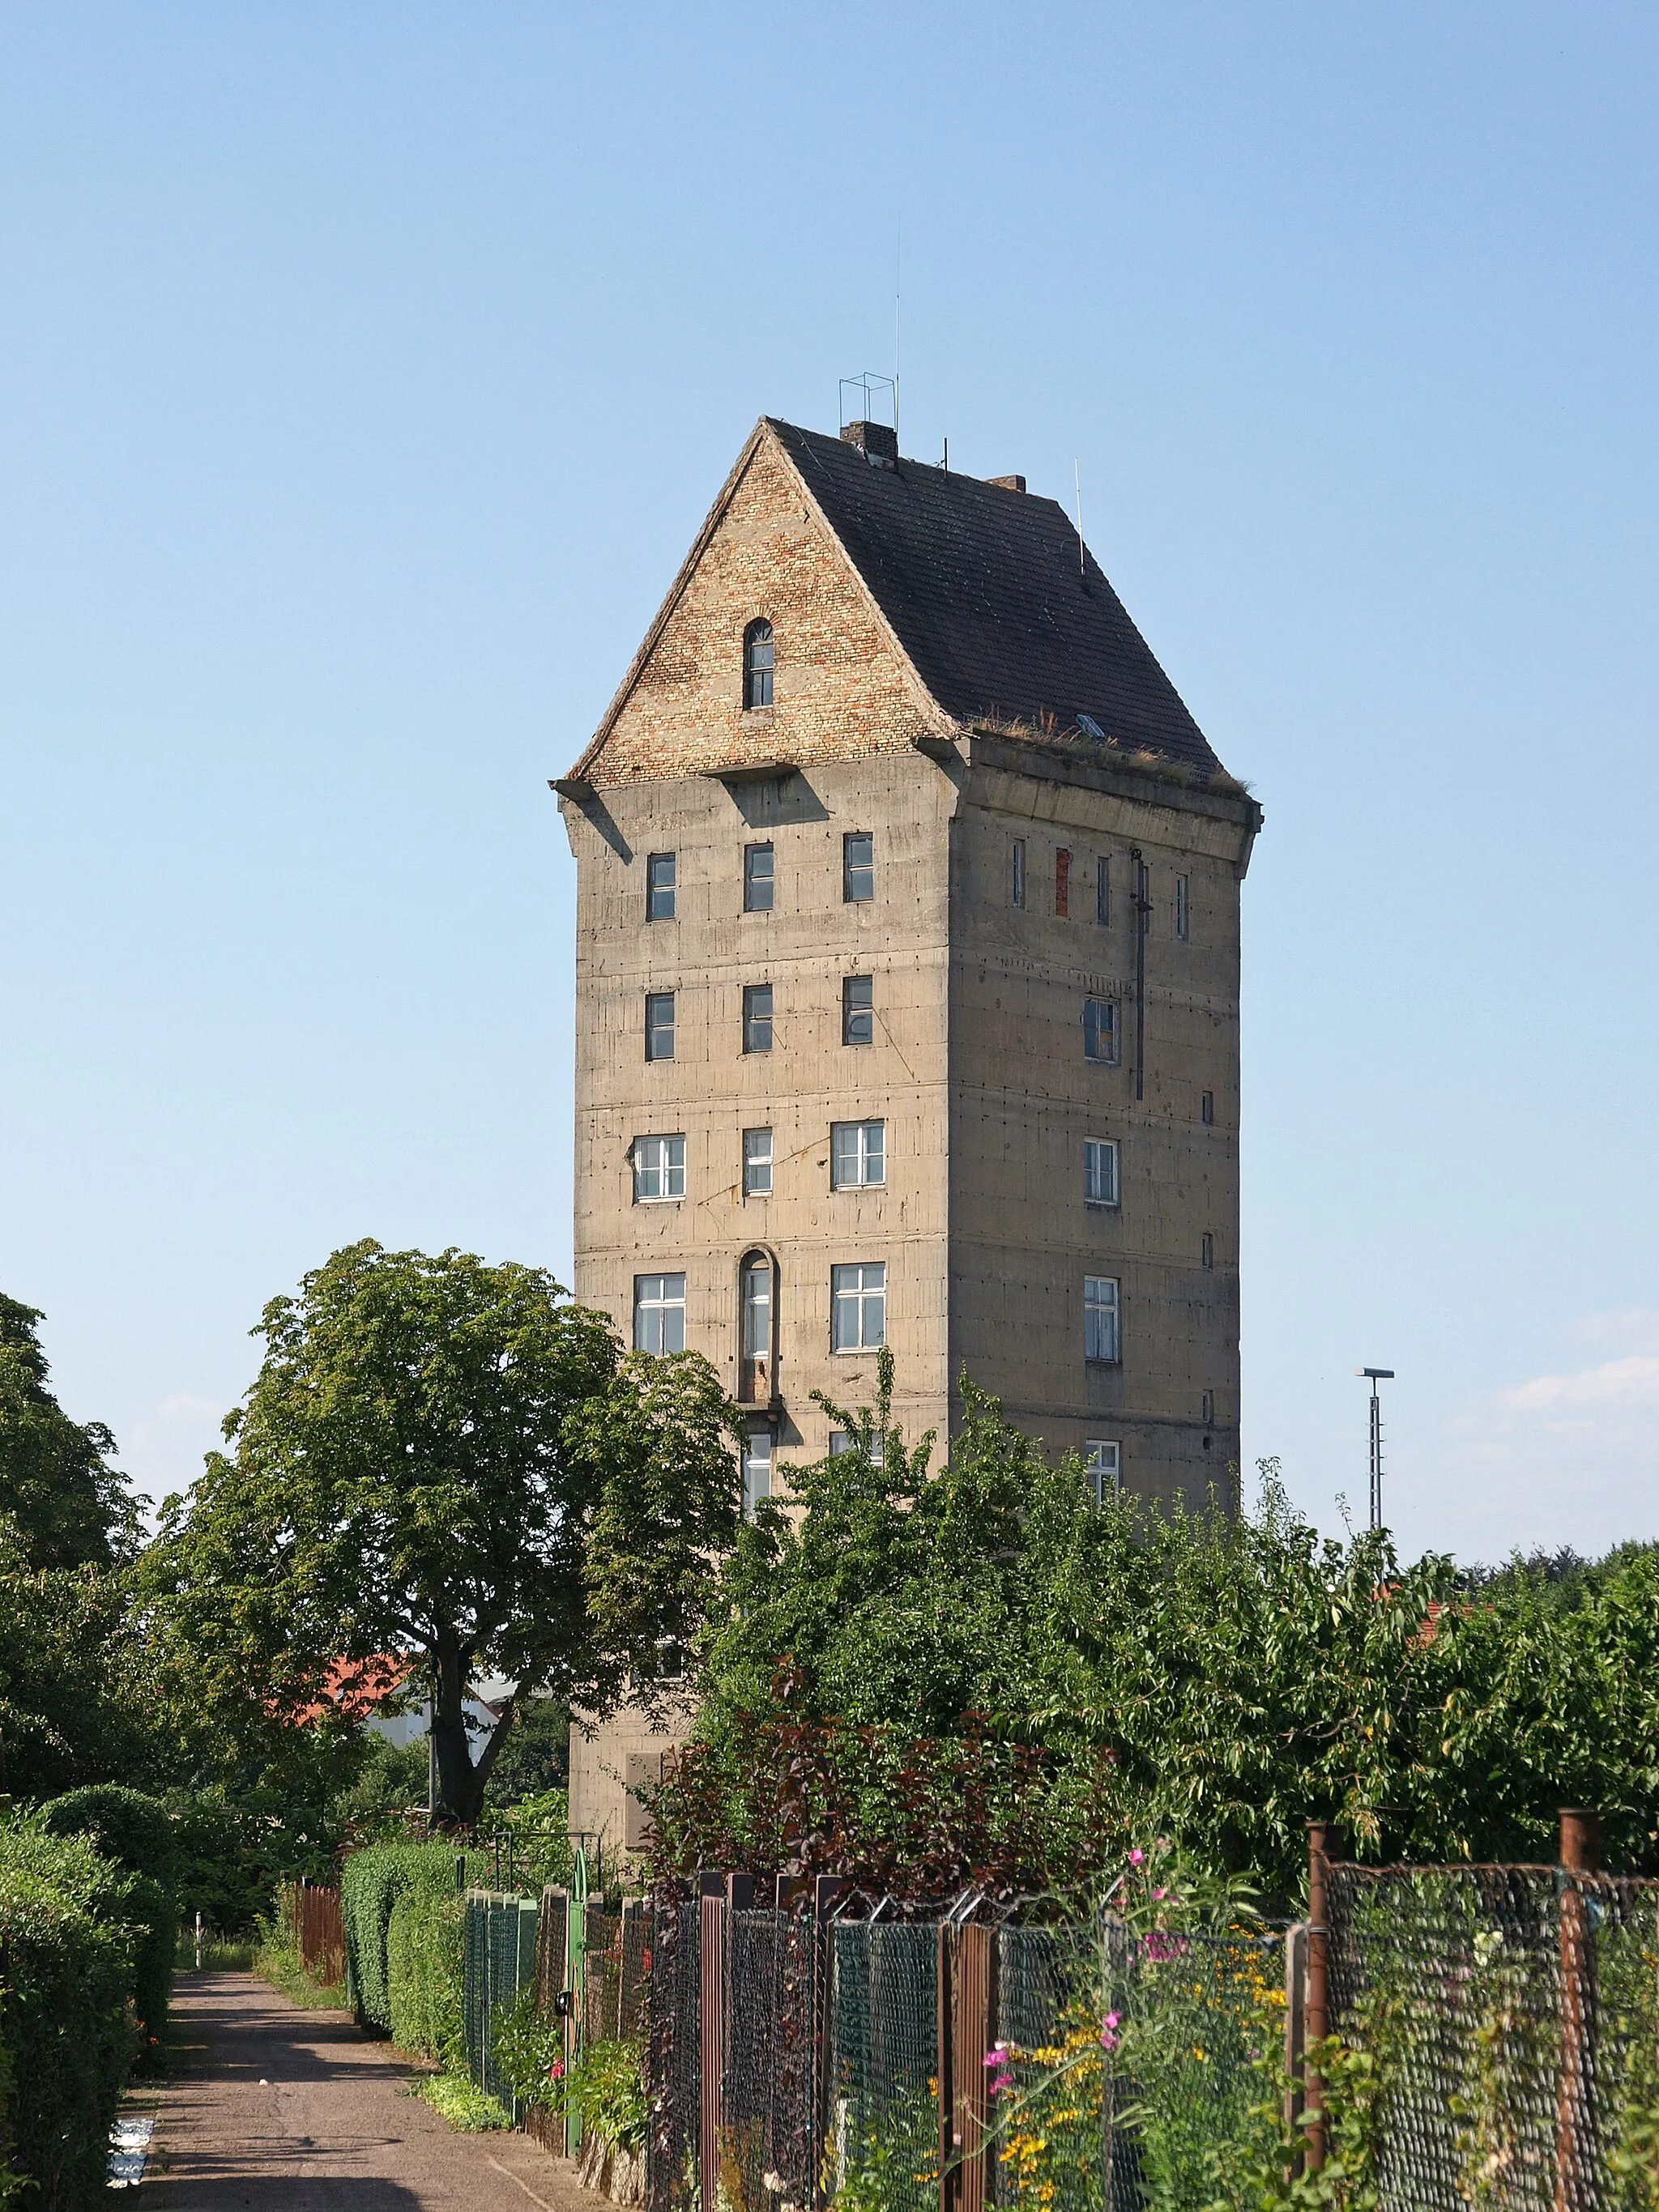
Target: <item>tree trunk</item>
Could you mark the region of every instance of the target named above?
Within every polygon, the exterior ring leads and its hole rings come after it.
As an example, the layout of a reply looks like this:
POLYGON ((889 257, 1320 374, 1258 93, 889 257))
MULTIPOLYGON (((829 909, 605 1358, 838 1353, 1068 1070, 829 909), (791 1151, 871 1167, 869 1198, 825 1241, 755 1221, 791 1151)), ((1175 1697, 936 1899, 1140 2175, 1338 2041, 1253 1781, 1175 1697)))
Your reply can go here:
POLYGON ((465 1655, 453 1636, 442 1631, 428 1653, 434 1692, 430 1726, 436 1773, 436 1790, 432 1826, 440 1833, 469 1832, 477 1823, 489 1778, 514 1723, 520 1692, 507 1700, 476 1765, 472 1759, 465 1709, 470 1672, 470 1652, 465 1655))

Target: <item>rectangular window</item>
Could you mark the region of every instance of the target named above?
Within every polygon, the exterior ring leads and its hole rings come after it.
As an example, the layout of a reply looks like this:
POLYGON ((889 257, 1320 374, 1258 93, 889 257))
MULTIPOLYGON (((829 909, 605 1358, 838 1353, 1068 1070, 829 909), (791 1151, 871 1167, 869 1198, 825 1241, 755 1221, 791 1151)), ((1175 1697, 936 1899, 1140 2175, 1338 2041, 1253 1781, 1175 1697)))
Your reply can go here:
POLYGON ((832 1124, 831 1188, 840 1189, 882 1185, 884 1182, 884 1121, 832 1124))
POLYGON ((636 1137, 632 1146, 634 1199, 635 1203, 682 1199, 685 1193, 685 1139, 683 1134, 636 1137))
POLYGON ((770 1053, 773 1043, 773 992, 770 983, 744 986, 743 996, 743 1051, 746 1054, 770 1053))
POLYGON ((747 912, 771 911, 774 904, 774 846, 769 842, 748 845, 744 849, 744 906, 747 912))
POLYGON ((843 836, 843 899, 848 902, 864 902, 873 900, 873 836, 872 833, 849 833, 843 836))
POLYGON ((1085 1457, 1085 1477, 1097 1504, 1103 1504, 1106 1496, 1118 1492, 1121 1476, 1121 1444, 1115 1441, 1091 1439, 1087 1442, 1085 1457))
POLYGON ((832 1270, 832 1350, 838 1352, 852 1352, 880 1348, 884 1344, 885 1273, 884 1262, 836 1266, 832 1270))
POLYGON ((1097 922, 1102 926, 1109 926, 1110 920, 1110 877, 1109 859, 1103 855, 1097 859, 1096 893, 1097 922))
POLYGON ((745 1439, 742 1456, 743 1510, 745 1519, 753 1519, 757 1505, 771 1495, 772 1440, 768 1431, 751 1431, 745 1439))
POLYGON ((685 1346, 685 1277, 684 1273, 641 1275, 634 1278, 634 1349, 659 1356, 684 1352, 685 1346))
POLYGON ((1085 1193, 1086 1204, 1100 1206, 1116 1206, 1119 1202, 1118 1146, 1114 1140, 1085 1139, 1085 1193))
POLYGON ((1176 892, 1175 932, 1177 940, 1188 941, 1189 931, 1189 879, 1185 874, 1176 878, 1176 892))
POLYGON ((1214 1102, 1212 1091, 1205 1091, 1201 1095, 1201 1122, 1206 1126, 1212 1125, 1214 1121, 1214 1102))
POLYGON ((661 1060, 673 1058, 675 1051, 675 997, 672 992, 646 994, 645 1054, 647 1060, 661 1060))
POLYGON ((852 975, 843 978, 842 1039, 845 1045, 869 1045, 873 1043, 874 1028, 873 1005, 873 978, 869 975, 852 975))
POLYGON ((1214 1247, 1212 1233, 1205 1232, 1201 1240, 1201 1266, 1206 1270, 1212 1270, 1214 1262, 1214 1247))
POLYGON ((1084 1304, 1085 1358, 1091 1362, 1115 1363, 1119 1358, 1119 1285, 1115 1279, 1085 1278, 1084 1304))
POLYGON ((1091 997, 1085 1000, 1083 1012, 1084 1050, 1086 1060, 1104 1064, 1115 1064, 1118 1060, 1117 1014, 1116 1002, 1091 997))
MULTIPOLYGON (((829 1455, 833 1458, 852 1451, 857 1447, 857 1439, 851 1432, 838 1429, 830 1431, 829 1455)), ((884 1464, 884 1440, 878 1431, 872 1437, 868 1455, 870 1465, 878 1468, 884 1464)))
POLYGON ((1212 1425, 1214 1419, 1214 1397, 1212 1392, 1204 1392, 1201 1396, 1201 1424, 1206 1426, 1212 1425))
POLYGON ((677 857, 673 853, 649 854, 647 863, 647 917, 649 921, 675 918, 677 857))
POLYGON ((1058 917, 1066 917, 1069 913, 1069 891, 1071 854, 1068 848, 1057 848, 1055 858, 1055 913, 1058 917))
POLYGON ((1025 889, 1025 842, 1022 839, 1015 839, 1012 843, 1012 903, 1017 908, 1024 908, 1026 903, 1025 889))
POLYGON ((769 1195, 773 1188, 773 1133, 770 1127, 746 1128, 743 1133, 743 1190, 744 1197, 769 1195))

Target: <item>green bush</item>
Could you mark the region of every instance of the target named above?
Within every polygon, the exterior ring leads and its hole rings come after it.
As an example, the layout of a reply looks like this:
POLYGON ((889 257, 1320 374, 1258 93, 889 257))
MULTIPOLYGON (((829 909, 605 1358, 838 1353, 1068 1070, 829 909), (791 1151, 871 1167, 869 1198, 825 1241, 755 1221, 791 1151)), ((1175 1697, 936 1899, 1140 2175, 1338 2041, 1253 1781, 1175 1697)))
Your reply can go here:
POLYGON ((42 1823, 50 1835, 86 1837, 96 1850, 134 1876, 125 1903, 125 1917, 137 1926, 132 1993, 145 2057, 158 2056, 171 1988, 178 1911, 176 1888, 178 1858, 174 1825, 166 1808, 156 1799, 135 1790, 111 1784, 80 1788, 52 1801, 42 1808, 42 1823))
POLYGON ((136 2038, 128 2002, 134 1975, 135 1929, 125 1917, 132 1884, 80 1836, 51 1836, 37 1819, 0 1822, 0 1943, 6 1959, 7 1984, 0 2039, 4 2063, 0 2071, 0 2202, 22 2183, 33 2212, 76 2212, 106 2202, 110 2132, 135 2052, 136 2038))
POLYGON ((387 1931, 388 2014, 392 2039, 401 2049, 433 2057, 453 2070, 462 2069, 465 1901, 454 1887, 453 1853, 415 1869, 393 1905, 387 1931))
POLYGON ((392 1914, 400 1898, 412 1890, 428 1897, 455 1894, 455 1850, 445 1844, 421 1845, 375 1845, 354 1852, 345 1861, 341 1881, 342 1905, 345 1927, 349 1987, 360 2020, 395 2033, 388 1966, 388 1939, 392 1914))

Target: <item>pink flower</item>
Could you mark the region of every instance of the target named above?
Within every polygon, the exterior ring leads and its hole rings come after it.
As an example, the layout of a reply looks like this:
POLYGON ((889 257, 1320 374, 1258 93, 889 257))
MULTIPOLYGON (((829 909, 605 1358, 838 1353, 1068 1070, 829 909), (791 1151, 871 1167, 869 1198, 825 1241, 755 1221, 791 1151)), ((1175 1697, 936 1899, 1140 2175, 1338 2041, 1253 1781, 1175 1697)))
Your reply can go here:
POLYGON ((1166 1894, 1165 1889, 1162 1887, 1155 1887, 1152 1893, 1154 1900, 1160 1901, 1164 1899, 1166 1894))
POLYGON ((1137 1846, 1131 1850, 1128 1856, 1130 1865, 1139 1866, 1144 1861, 1146 1856, 1143 1850, 1137 1846))

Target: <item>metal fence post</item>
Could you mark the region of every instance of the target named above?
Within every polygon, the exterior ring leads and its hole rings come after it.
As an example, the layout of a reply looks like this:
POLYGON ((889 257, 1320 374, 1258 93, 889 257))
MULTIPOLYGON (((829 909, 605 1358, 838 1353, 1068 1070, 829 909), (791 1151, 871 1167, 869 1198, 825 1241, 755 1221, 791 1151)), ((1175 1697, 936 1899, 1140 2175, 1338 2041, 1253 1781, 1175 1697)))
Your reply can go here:
POLYGON ((712 2208, 717 2203, 720 2157, 723 2131, 722 2094, 726 2033, 726 1923, 727 1908, 723 1880, 706 1875, 700 1905, 699 1936, 699 2103, 698 2128, 700 2203, 712 2208))
MULTIPOLYGON (((1309 1934, 1308 1923, 1297 1923, 1286 1930, 1285 1940, 1285 2018, 1284 2061, 1285 2076, 1285 2125, 1293 2146, 1297 2144, 1298 2123, 1304 2106, 1302 2073, 1305 2053, 1309 1934)), ((1292 2179, 1303 2164, 1298 2144, 1290 2164, 1292 2179)))
POLYGON ((1560 2056, 1558 2078, 1554 2212, 1590 2212, 1596 2197, 1596 2119, 1595 2104, 1595 1954, 1591 1909, 1578 1877, 1595 1875, 1599 1866, 1599 1824, 1594 1813, 1565 1808, 1559 1814, 1559 1932, 1560 2056))
MULTIPOLYGON (((1331 1840, 1329 1825, 1322 1821, 1309 1821, 1309 1909, 1304 2027, 1307 2045, 1317 2044, 1328 2035, 1328 1938, 1327 1883, 1331 1840)), ((1310 2063, 1305 2069, 1304 2088, 1305 2115, 1309 2121, 1306 2137, 1305 2166, 1316 2172, 1323 2165, 1326 2145, 1322 2084, 1316 2067, 1310 2063)))
POLYGON ((842 1877, 818 1875, 812 1882, 812 1918, 813 1922, 812 2062, 815 2073, 810 2087, 814 2136, 810 2152, 811 2175, 811 2203, 816 2206, 825 2203, 828 2150, 831 2137, 835 2060, 833 1940, 830 1916, 845 1885, 842 1877))

